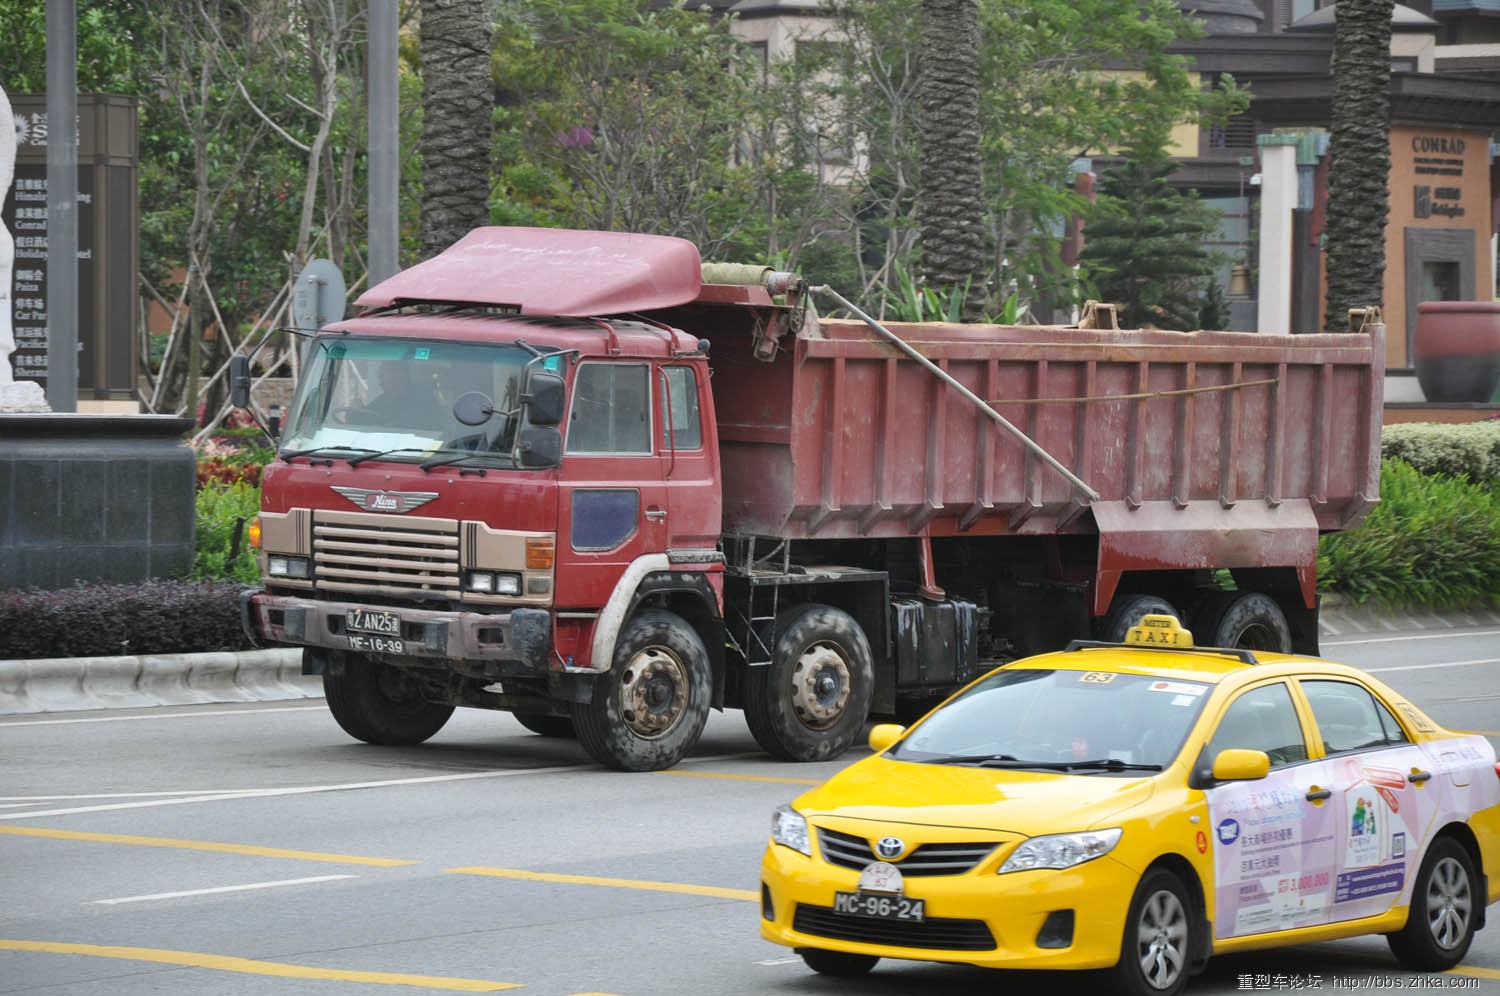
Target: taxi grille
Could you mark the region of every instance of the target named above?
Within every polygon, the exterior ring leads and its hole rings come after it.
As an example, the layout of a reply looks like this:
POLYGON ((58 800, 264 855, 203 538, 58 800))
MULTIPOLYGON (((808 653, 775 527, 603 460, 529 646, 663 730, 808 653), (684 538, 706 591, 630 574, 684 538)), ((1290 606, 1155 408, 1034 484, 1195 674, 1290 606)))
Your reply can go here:
MULTIPOLYGON (((929 876, 962 874, 970 870, 987 857, 998 845, 992 842, 972 843, 932 843, 921 845, 895 864, 905 876, 929 876)), ((832 864, 860 871, 871 863, 880 859, 865 838, 819 828, 820 849, 825 860, 832 864)))
POLYGON ((320 590, 350 593, 406 593, 435 598, 457 598, 459 593, 459 530, 456 521, 389 516, 340 514, 336 517, 317 515, 313 530, 314 575, 320 590))
POLYGON ((794 913, 793 929, 802 934, 840 940, 911 948, 971 951, 994 950, 997 946, 993 936, 985 922, 980 920, 930 917, 919 923, 890 921, 836 913, 831 908, 798 904, 794 913))

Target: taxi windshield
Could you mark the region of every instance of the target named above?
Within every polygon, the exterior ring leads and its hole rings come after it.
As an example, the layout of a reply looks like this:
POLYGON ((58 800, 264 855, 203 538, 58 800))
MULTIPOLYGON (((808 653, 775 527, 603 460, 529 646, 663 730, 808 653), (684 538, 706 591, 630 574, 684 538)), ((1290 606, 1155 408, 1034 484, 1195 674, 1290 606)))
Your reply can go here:
POLYGON ((280 455, 362 460, 375 459, 482 467, 511 466, 519 416, 505 413, 517 409, 524 369, 533 354, 516 346, 351 338, 319 340, 309 359, 280 442, 280 455), (484 425, 468 426, 458 421, 452 409, 458 397, 471 392, 483 393, 497 411, 484 425))
POLYGON ((890 752, 893 758, 906 761, 1062 771, 1084 774, 1148 774, 1170 765, 1211 691, 1210 684, 1144 675, 1099 671, 1001 668, 931 714, 890 752))

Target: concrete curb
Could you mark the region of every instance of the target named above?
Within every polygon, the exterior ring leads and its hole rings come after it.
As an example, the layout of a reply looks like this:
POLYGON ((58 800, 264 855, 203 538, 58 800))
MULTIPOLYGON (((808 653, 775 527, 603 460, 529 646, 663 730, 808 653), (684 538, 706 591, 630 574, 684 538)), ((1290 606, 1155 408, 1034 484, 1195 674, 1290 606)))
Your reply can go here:
MULTIPOLYGON (((321 698, 321 679, 300 675, 301 652, 297 649, 269 649, 239 652, 0 661, 0 715, 211 703, 272 701, 321 698)), ((1336 595, 1324 595, 1320 619, 1320 638, 1333 639, 1387 632, 1438 631, 1469 626, 1500 626, 1500 604, 1471 607, 1461 611, 1438 613, 1355 605, 1336 595)))
POLYGON ((294 648, 235 652, 0 661, 0 714, 11 714, 212 703, 272 701, 321 697, 321 681, 300 675, 301 651, 294 648))

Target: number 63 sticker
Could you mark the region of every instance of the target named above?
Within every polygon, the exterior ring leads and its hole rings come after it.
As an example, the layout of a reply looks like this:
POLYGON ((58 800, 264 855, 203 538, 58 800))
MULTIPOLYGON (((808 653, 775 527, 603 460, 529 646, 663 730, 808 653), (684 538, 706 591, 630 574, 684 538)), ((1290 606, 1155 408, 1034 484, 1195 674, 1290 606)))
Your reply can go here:
POLYGON ((1113 681, 1116 677, 1115 673, 1099 672, 1085 672, 1080 675, 1080 683, 1090 683, 1105 684, 1113 681))

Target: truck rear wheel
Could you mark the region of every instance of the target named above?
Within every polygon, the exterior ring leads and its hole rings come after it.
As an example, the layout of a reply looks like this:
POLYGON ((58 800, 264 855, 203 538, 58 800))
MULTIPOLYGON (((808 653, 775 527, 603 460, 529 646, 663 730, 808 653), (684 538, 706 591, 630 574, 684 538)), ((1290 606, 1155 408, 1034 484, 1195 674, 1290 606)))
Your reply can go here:
POLYGON ((1225 648, 1286 653, 1292 653, 1292 636, 1288 622, 1276 601, 1263 593, 1221 592, 1212 596, 1199 613, 1199 619, 1194 629, 1194 638, 1199 644, 1225 648))
POLYGON ((712 691, 712 676, 706 650, 697 633, 682 618, 659 609, 639 611, 623 628, 616 643, 613 666, 596 680, 591 701, 572 705, 573 725, 580 743, 594 760, 615 770, 638 771, 662 770, 673 767, 695 745, 706 723, 712 691))
POLYGON ((559 738, 571 738, 575 736, 575 730, 572 718, 565 716, 557 716, 543 713, 513 712, 512 714, 518 723, 528 730, 541 736, 559 738))
POLYGON ((840 756, 860 736, 869 712, 874 680, 872 655, 865 634, 853 618, 839 609, 819 604, 803 604, 784 610, 775 621, 775 638, 770 664, 749 669, 744 690, 744 712, 748 727, 761 747, 778 759, 794 761, 822 761, 840 756))
POLYGON ((351 654, 346 657, 343 667, 329 667, 322 676, 325 696, 330 711, 340 727, 352 737, 368 743, 386 746, 407 746, 424 742, 440 730, 453 713, 455 706, 431 702, 424 698, 416 681, 400 669, 351 654))
POLYGON ((1130 629, 1138 625, 1146 615, 1155 614, 1169 615, 1180 619, 1180 613, 1166 600, 1154 595, 1135 594, 1121 597, 1115 600, 1102 625, 1100 637, 1104 642, 1120 643, 1124 641, 1130 629))

